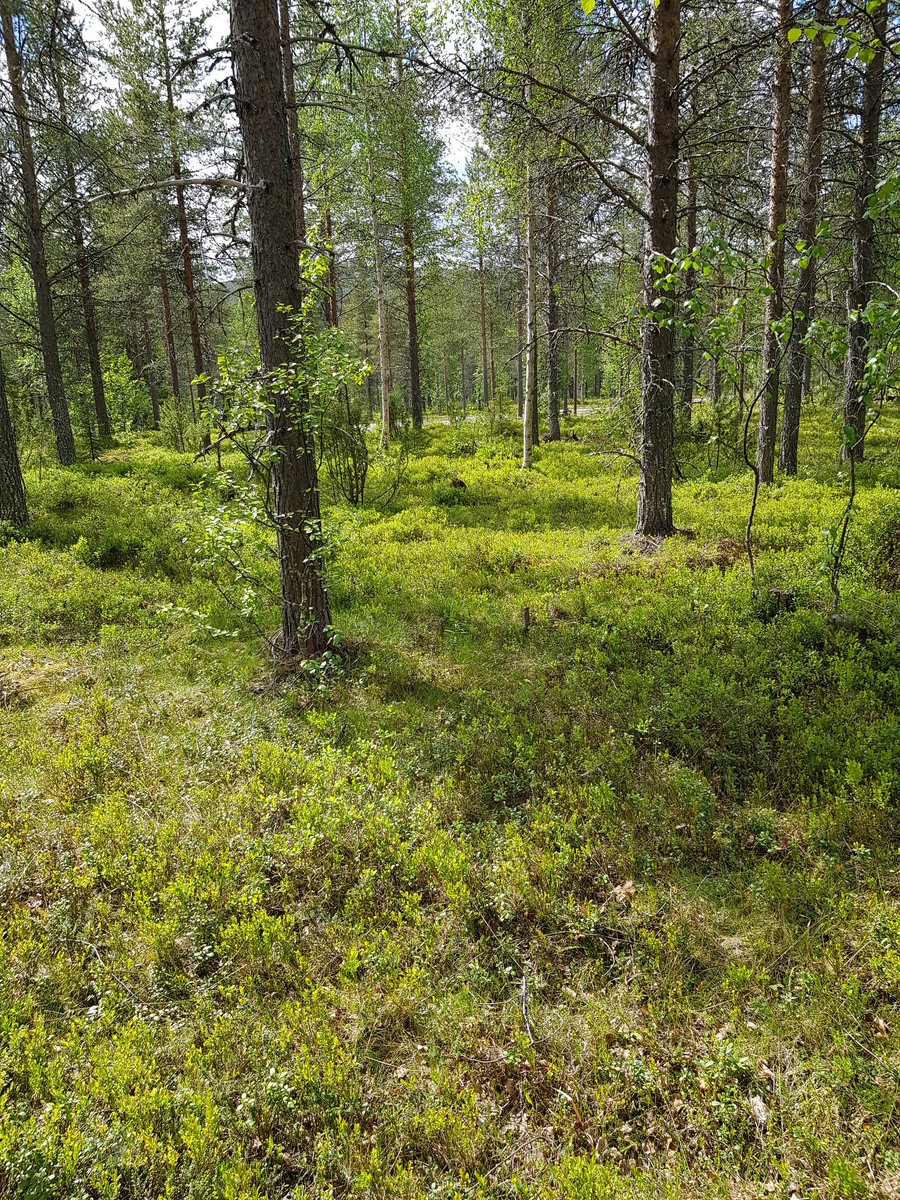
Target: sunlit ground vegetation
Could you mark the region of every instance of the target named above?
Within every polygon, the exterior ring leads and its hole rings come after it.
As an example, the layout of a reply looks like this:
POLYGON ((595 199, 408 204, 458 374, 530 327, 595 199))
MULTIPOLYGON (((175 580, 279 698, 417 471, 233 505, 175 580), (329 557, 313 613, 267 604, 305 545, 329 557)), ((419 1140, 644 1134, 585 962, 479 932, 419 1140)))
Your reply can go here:
POLYGON ((754 589, 742 540, 753 476, 716 465, 716 446, 738 435, 697 417, 674 496, 679 536, 658 545, 633 538, 637 481, 629 460, 610 454, 601 412, 566 423, 577 439, 539 448, 531 475, 518 471, 520 432, 502 420, 427 426, 414 447, 405 486, 385 512, 328 504, 329 587, 343 652, 299 677, 273 669, 265 638, 277 625, 276 609, 246 602, 210 547, 210 522, 228 522, 234 482, 140 436, 70 470, 28 468, 31 526, 0 549, 0 884, 0 1194, 42 1200, 61 1197, 894 1196, 900 1194, 900 882, 897 835, 900 668, 900 417, 887 409, 869 439, 840 582, 842 623, 833 621, 827 545, 847 503, 831 412, 806 411, 799 478, 763 490, 753 532, 758 557, 754 589))

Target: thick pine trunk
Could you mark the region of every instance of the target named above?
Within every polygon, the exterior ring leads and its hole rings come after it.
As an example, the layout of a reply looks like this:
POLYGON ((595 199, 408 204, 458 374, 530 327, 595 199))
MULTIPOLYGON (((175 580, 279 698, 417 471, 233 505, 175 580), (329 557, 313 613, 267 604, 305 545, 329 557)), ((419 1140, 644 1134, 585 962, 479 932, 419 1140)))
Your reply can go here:
POLYGON ((35 292, 40 341, 47 392, 53 423, 58 456, 62 465, 74 464, 76 455, 69 411, 64 392, 57 333, 44 242, 44 234, 26 97, 22 78, 21 61, 15 38, 14 24, 9 0, 0 0, 0 19, 7 63, 10 89, 17 127, 22 175, 22 197, 30 266, 35 292))
MULTIPOLYGON (((231 0, 231 38, 235 104, 242 136, 249 183, 256 184, 248 194, 257 325, 262 365, 267 372, 278 372, 291 358, 285 307, 295 307, 300 295, 293 187, 275 8, 268 0, 231 0)), ((271 395, 273 410, 267 417, 270 443, 274 452, 272 472, 282 607, 282 651, 320 655, 328 645, 331 615, 324 579, 323 545, 315 451, 307 401, 275 388, 271 395)))
MULTIPOLYGON (((868 355, 869 323, 860 315, 870 300, 874 271, 874 221, 867 216, 868 198, 876 190, 879 152, 879 132, 883 95, 885 50, 884 45, 887 34, 887 2, 873 16, 873 33, 877 42, 872 59, 866 64, 862 93, 859 143, 852 237, 851 278, 848 297, 850 319, 845 367, 844 424, 855 429, 855 444, 852 450, 853 461, 863 460, 867 402, 863 387, 863 378, 868 355)), ((844 445, 843 457, 849 457, 851 449, 844 445)))
POLYGON ((774 326, 783 315, 784 253, 783 229, 787 208, 787 180, 790 108, 790 48, 788 34, 793 22, 793 0, 778 0, 774 66, 767 255, 765 321, 762 363, 762 385, 760 402, 756 466, 760 483, 767 484, 774 480, 776 437, 779 394, 780 362, 782 355, 781 339, 774 326))
MULTIPOLYGON (((680 37, 680 0, 662 0, 651 10, 650 23, 652 57, 649 104, 646 213, 644 251, 644 300, 649 311, 658 294, 655 289, 654 255, 672 256, 677 240, 679 43, 680 37)), ((641 379, 641 433, 640 474, 636 531, 649 536, 667 535, 673 532, 672 505, 675 369, 674 331, 647 315, 642 322, 641 379)))
POLYGON ((548 417, 548 435, 550 441, 559 441, 561 434, 560 427, 558 370, 559 334, 558 259, 558 248, 554 189, 552 181, 548 186, 547 223, 547 257, 548 277, 547 322, 548 417))
MULTIPOLYGON (((793 331, 788 353, 779 455, 779 468, 788 475, 797 475, 797 464, 801 401, 809 355, 803 342, 808 330, 815 293, 815 258, 809 257, 807 266, 800 268, 793 331)), ((821 34, 812 41, 809 76, 809 99, 805 153, 801 183, 799 236, 809 249, 816 239, 822 156, 822 137, 824 125, 827 51, 821 34)), ((816 20, 824 26, 829 20, 829 0, 816 0, 816 20)))
POLYGON ((9 411, 2 360, 0 360, 0 521, 9 522, 19 527, 27 525, 28 517, 23 481, 11 417, 9 411))
POLYGON ((286 108, 287 126, 294 201, 296 253, 305 247, 307 237, 305 211, 304 182, 300 142, 293 58, 290 36, 290 23, 289 0, 279 0, 279 32, 282 66, 282 75, 286 108))

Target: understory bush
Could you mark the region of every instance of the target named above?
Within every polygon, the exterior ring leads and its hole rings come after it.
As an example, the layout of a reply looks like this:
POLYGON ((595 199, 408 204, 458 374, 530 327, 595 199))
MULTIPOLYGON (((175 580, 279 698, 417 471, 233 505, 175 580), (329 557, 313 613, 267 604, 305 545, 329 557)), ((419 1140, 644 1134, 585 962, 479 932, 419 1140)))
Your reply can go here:
MULTIPOLYGON (((743 541, 750 477, 699 465, 675 487, 676 536, 659 546, 633 538, 635 480, 597 453, 604 414, 569 422, 579 440, 537 447, 531 475, 518 471, 518 446, 501 426, 480 431, 473 454, 452 454, 459 430, 428 424, 410 456, 406 487, 382 512, 325 495, 328 587, 346 652, 320 675, 285 676, 268 660, 264 636, 277 624, 277 570, 268 532, 241 525, 246 470, 235 455, 214 468, 142 440, 68 472, 27 470, 32 525, 0 551, 0 1195, 27 1197, 426 1197, 888 1196, 896 1194, 900 1149, 895 1099, 900 1068, 900 894, 897 839, 900 636, 896 498, 872 464, 861 472, 836 622, 820 534, 844 509, 846 484, 824 452, 808 476, 763 490, 754 529, 757 580, 751 581, 743 541), (235 574, 235 558, 253 565, 253 586, 235 574)), ((808 443, 828 442, 821 412, 811 410, 808 443)))

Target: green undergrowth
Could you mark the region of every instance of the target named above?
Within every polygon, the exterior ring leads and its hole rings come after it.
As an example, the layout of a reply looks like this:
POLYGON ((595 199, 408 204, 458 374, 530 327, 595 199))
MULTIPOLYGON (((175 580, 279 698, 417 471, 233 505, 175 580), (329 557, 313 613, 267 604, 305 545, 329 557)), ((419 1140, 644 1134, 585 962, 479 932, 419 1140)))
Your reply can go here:
POLYGON ((714 466, 702 427, 681 451, 674 517, 681 533, 658 546, 632 538, 637 483, 628 461, 612 454, 602 413, 567 424, 579 439, 540 448, 532 474, 520 474, 516 426, 429 427, 414 446, 406 485, 387 511, 327 508, 329 592, 347 652, 339 667, 292 677, 272 669, 265 640, 277 617, 264 600, 242 614, 231 583, 204 550, 210 514, 228 513, 241 463, 226 459, 229 478, 143 440, 71 470, 28 475, 32 526, 0 551, 0 1195, 45 1200, 67 1197, 624 1197, 900 1195, 900 881, 897 839, 900 660, 900 496, 892 489, 896 414, 885 413, 860 476, 836 624, 827 574, 827 537, 847 503, 828 413, 807 413, 802 477, 763 490, 754 530, 757 580, 751 582, 742 537, 753 482, 747 472, 714 466))

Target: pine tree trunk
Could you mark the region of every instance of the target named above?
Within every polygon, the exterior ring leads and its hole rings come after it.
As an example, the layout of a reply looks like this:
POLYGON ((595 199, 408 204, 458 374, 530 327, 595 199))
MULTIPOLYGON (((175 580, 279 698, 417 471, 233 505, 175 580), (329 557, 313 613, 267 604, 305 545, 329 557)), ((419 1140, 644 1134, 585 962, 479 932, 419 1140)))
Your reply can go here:
MULTIPOLYGON (((850 317, 845 369, 844 424, 854 429, 856 438, 852 453, 854 461, 863 461, 867 400, 863 388, 863 378, 868 355, 868 323, 861 314, 869 302, 874 274, 874 221, 867 216, 868 198, 876 190, 879 152, 879 131, 882 109, 888 5, 886 1, 873 15, 873 30, 877 43, 873 57, 866 65, 862 93, 859 144, 852 235, 851 277, 848 298, 850 317)), ((842 453, 845 459, 851 455, 851 449, 845 445, 842 453)))
MULTIPOLYGON (((295 306, 300 295, 292 172, 274 5, 265 0, 230 0, 231 38, 235 104, 241 131, 249 182, 259 184, 248 193, 258 337, 262 364, 266 372, 276 372, 291 359, 285 308, 295 306)), ((282 608, 281 649, 286 653, 322 654, 328 644, 331 615, 324 579, 323 546, 316 461, 308 401, 283 390, 272 391, 273 410, 267 417, 269 437, 274 453, 272 473, 282 608)))
MULTIPOLYGON (((68 144, 64 140, 64 157, 71 215, 76 264, 79 281, 92 387, 92 392, 99 433, 101 437, 110 437, 110 430, 96 324, 95 307, 91 284, 75 175, 68 144)), ((54 53, 51 57, 51 66, 59 108, 59 116, 64 139, 68 131, 67 101, 63 81, 54 53)))
POLYGON ((547 227, 547 257, 548 279, 547 314, 547 361, 548 383, 548 436, 550 441, 560 441, 559 386, 559 366, 558 362, 559 340, 558 265, 558 250, 554 191, 552 181, 548 186, 547 227))
MULTIPOLYGON (((695 338, 692 325, 684 338, 682 352, 682 366, 679 411, 679 427, 685 431, 690 431, 694 391, 695 338)), ((697 236, 697 181, 692 158, 688 155, 687 162, 685 241, 687 250, 691 252, 696 248, 697 236)), ((694 296, 696 280, 696 272, 690 269, 686 274, 684 293, 684 302, 689 306, 694 296)), ((686 310, 686 317, 689 322, 694 321, 691 312, 686 310)))
POLYGON ((152 343, 146 306, 142 299, 141 304, 142 330, 148 383, 150 393, 153 419, 153 429, 159 429, 160 415, 156 365, 153 358, 152 343))
POLYGON ((370 155, 368 161, 369 192, 375 262, 381 385, 381 413, 382 421, 381 442, 387 448, 390 438, 390 394, 392 387, 392 377, 387 304, 375 188, 374 165, 370 155))
POLYGON ((788 34, 793 22, 793 0, 778 0, 774 69, 768 228, 765 318, 762 364, 763 377, 760 405, 756 464, 760 482, 768 485, 774 478, 776 435, 779 394, 780 362, 782 354, 781 340, 774 326, 783 315, 784 253, 783 229, 787 208, 787 177, 790 113, 790 48, 788 34))
MULTIPOLYGON (((808 330, 815 294, 815 259, 810 257, 806 266, 800 268, 793 330, 788 351, 783 413, 780 439, 779 468, 788 475, 797 475, 797 466, 800 415, 806 369, 809 356, 803 342, 808 330)), ((800 197, 799 238, 811 249, 816 238, 822 157, 822 137, 824 124, 827 50, 821 35, 813 40, 810 53, 809 92, 806 141, 800 197)), ((824 26, 829 20, 829 0, 816 0, 815 20, 824 26)))
POLYGON ((338 302, 336 272, 336 252, 334 247, 332 217, 330 205, 326 200, 324 217, 326 239, 328 246, 328 278, 329 322, 332 328, 338 328, 339 321, 338 314, 338 302))
MULTIPOLYGON (((678 119, 680 0, 660 0, 650 13, 651 51, 652 55, 649 104, 646 213, 644 251, 644 301, 649 311, 658 294, 653 284, 657 277, 653 269, 655 254, 672 255, 677 239, 678 166, 678 119)), ((672 512, 675 368, 674 331, 648 316, 642 321, 641 379, 641 431, 640 474, 636 531, 649 536, 669 535, 674 531, 672 512)))
POLYGON ((180 404, 181 400, 181 391, 176 348, 172 321, 171 302, 166 265, 160 266, 160 285, 163 313, 164 335, 165 339, 171 390, 173 396, 180 404))
POLYGON ((479 252, 478 266, 479 272, 480 300, 481 363, 482 367, 482 402, 486 408, 490 408, 491 398, 491 390, 489 386, 489 372, 485 292, 483 254, 479 252))
POLYGON ((535 218, 530 163, 526 168, 526 217, 525 250, 526 300, 525 331, 525 372, 523 418, 523 453, 522 468, 527 470, 532 466, 535 438, 535 422, 537 402, 537 331, 536 286, 535 218))
MULTIPOLYGON (((202 404, 206 397, 206 387, 203 381, 205 370, 199 313, 186 209, 184 187, 175 187, 175 193, 187 312, 194 371, 198 398, 202 404)), ((175 134, 174 118, 176 114, 165 21, 165 9, 162 3, 160 9, 160 27, 163 65, 168 111, 170 115, 170 145, 172 177, 177 180, 183 177, 182 167, 175 134)), ((208 434, 203 439, 208 442, 208 434)))
POLYGON ((21 61, 15 38, 13 19, 9 0, 0 0, 0 18, 11 92, 17 127, 22 175, 22 194, 28 252, 35 293, 41 349, 48 397, 53 423, 58 457, 61 464, 67 466, 75 462, 76 455, 69 411, 64 391, 55 318, 44 244, 44 231, 37 182, 27 103, 22 77, 21 61))
POLYGON ((491 397, 492 402, 497 393, 496 376, 494 349, 494 328, 493 317, 491 317, 489 324, 489 342, 490 364, 490 375, 491 397))
POLYGON ((516 315, 517 351, 516 379, 517 411, 519 420, 523 420, 524 408, 524 397, 523 328, 523 319, 520 307, 516 315))
POLYGON ((294 67, 290 36, 290 23, 289 0, 279 0, 279 33, 282 62, 282 72, 286 111, 289 148, 294 200, 296 250, 298 254, 304 248, 307 238, 305 211, 305 193, 300 141, 294 67))
POLYGON ((409 349, 410 391, 412 423, 415 429, 422 429, 423 413, 420 377, 418 324, 417 318, 415 266, 412 221, 411 214, 405 209, 403 216, 404 263, 409 349))
POLYGON ((27 524, 28 516, 23 480, 7 398, 4 368, 0 359, 0 521, 9 522, 19 527, 23 527, 27 524))
POLYGON ((463 416, 466 416, 467 410, 467 401, 465 387, 465 365, 464 342, 461 338, 460 345, 460 366, 461 378, 460 385, 461 407, 463 416))
POLYGON ((577 336, 573 340, 573 386, 572 390, 573 410, 573 414, 577 416, 578 400, 578 382, 579 378, 578 367, 578 345, 577 336))

